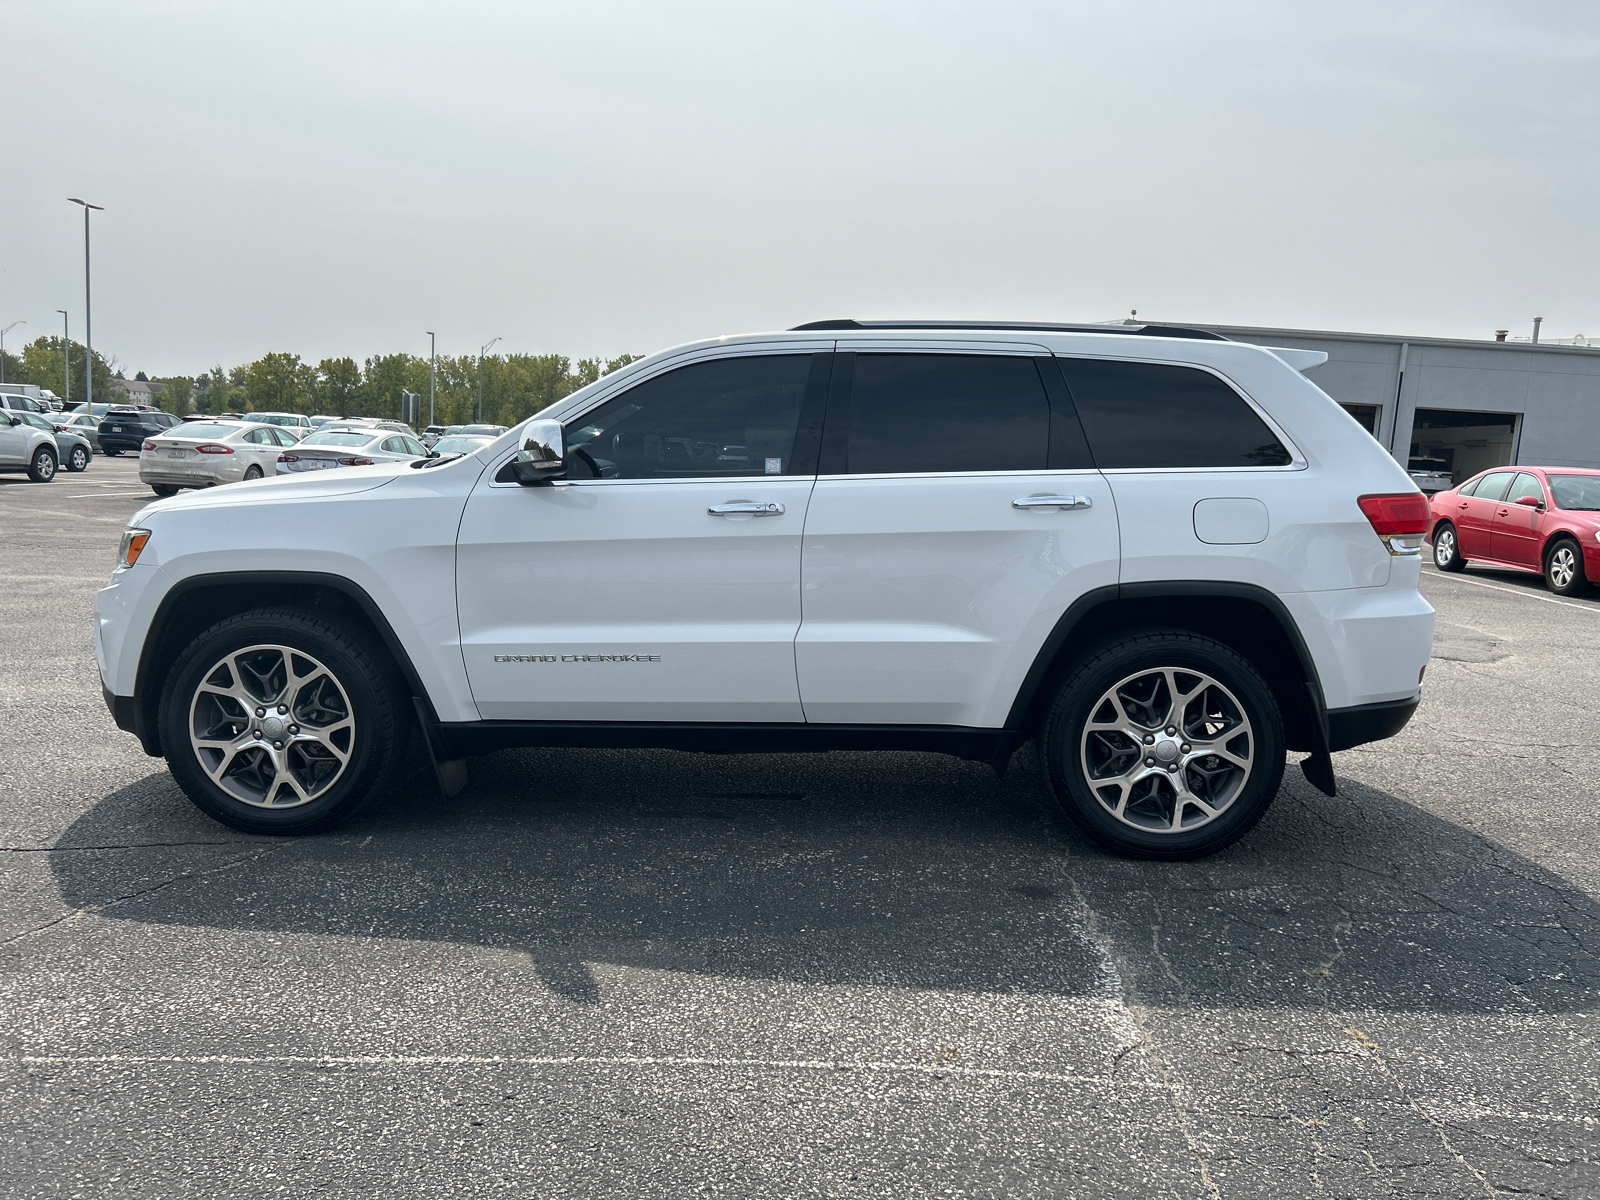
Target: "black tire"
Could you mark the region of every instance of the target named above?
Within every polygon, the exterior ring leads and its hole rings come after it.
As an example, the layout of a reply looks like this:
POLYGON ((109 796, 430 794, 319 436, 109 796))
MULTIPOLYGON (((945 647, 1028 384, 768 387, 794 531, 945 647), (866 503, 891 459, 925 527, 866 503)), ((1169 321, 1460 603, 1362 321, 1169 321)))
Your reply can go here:
POLYGON ((1238 840, 1260 820, 1276 795, 1284 771, 1285 743, 1281 713, 1267 681, 1244 657, 1216 641, 1183 631, 1152 629, 1122 635, 1089 651, 1058 685, 1039 729, 1039 759, 1045 785, 1074 824, 1105 848, 1126 857, 1164 860, 1191 859, 1214 853, 1238 840), (1181 703, 1183 715, 1168 723, 1174 711, 1168 683, 1157 684, 1144 711, 1160 715, 1160 687, 1168 687, 1167 713, 1153 725, 1131 719, 1137 705, 1131 699, 1119 713, 1106 704, 1113 687, 1136 690, 1165 669, 1181 691, 1192 679, 1210 677, 1181 703), (1114 801, 1097 794, 1088 777, 1092 759, 1110 748, 1100 769, 1142 772, 1142 777, 1128 787, 1103 774, 1102 794, 1117 793, 1114 801), (1143 732, 1138 740, 1118 734, 1109 740, 1088 728, 1092 717, 1103 721, 1109 711, 1115 721, 1125 716, 1143 732), (1218 748, 1248 758, 1248 768, 1235 767, 1204 750, 1205 743, 1193 731, 1208 735, 1215 727, 1218 748), (1200 791, 1221 802, 1209 818, 1198 801, 1200 791), (1199 718, 1213 714, 1221 719, 1209 727, 1199 718), (1165 768, 1168 751, 1176 767, 1165 768), (1115 800, 1128 816, 1116 815, 1115 800))
POLYGON ((28 471, 28 476, 33 482, 46 483, 52 481, 57 473, 59 462, 55 451, 47 446, 41 446, 32 457, 28 471))
POLYGON ((1439 570, 1447 572, 1459 572, 1465 569, 1467 561, 1460 553, 1459 540, 1455 527, 1448 520, 1438 523, 1433 532, 1433 558, 1436 566, 1439 570))
POLYGON ((159 497, 170 497, 176 495, 180 491, 179 487, 172 485, 152 484, 150 489, 159 497))
POLYGON ((89 455, 85 447, 78 445, 73 447, 68 457, 66 468, 69 472, 80 473, 86 470, 89 462, 89 455))
POLYGON ((246 471, 243 477, 245 481, 257 480, 263 478, 263 470, 257 465, 251 465, 246 471))
POLYGON ((1548 589, 1557 595, 1568 596, 1580 596, 1587 593, 1588 587, 1582 549, 1578 542, 1570 537, 1558 537, 1552 541, 1546 552, 1544 573, 1548 589))
MULTIPOLYGON (((402 766, 412 715, 406 692, 386 655, 362 638, 321 617, 295 609, 267 609, 244 613, 221 621, 196 637, 169 671, 160 701, 159 729, 169 769, 183 790, 202 811, 230 827, 253 833, 304 834, 329 829, 371 799, 388 791, 402 766), (273 799, 296 799, 281 771, 253 803, 218 783, 202 764, 201 753, 215 754, 222 779, 238 791, 262 777, 248 769, 235 772, 235 762, 248 765, 247 754, 269 757, 265 743, 238 736, 238 752, 197 747, 189 735, 200 714, 202 684, 219 685, 225 677, 216 670, 229 656, 256 646, 284 647, 296 657, 296 669, 320 666, 334 681, 334 707, 343 706, 352 728, 342 747, 348 761, 303 803, 272 804, 273 799)), ((301 727, 282 723, 314 720, 305 714, 327 707, 319 695, 307 695, 321 675, 285 686, 281 699, 288 711, 277 719, 285 733, 298 733, 301 727)), ((269 738, 278 731, 268 726, 279 710, 264 701, 260 726, 269 738)), ((234 683, 254 689, 258 686, 235 667, 234 683)), ((235 724, 225 734, 252 732, 235 724)), ((246 726, 255 724, 254 713, 244 712, 246 726)), ((215 733, 217 709, 208 713, 215 733)))
POLYGON ((111 447, 104 447, 102 453, 109 457, 117 457, 121 452, 119 449, 111 447))

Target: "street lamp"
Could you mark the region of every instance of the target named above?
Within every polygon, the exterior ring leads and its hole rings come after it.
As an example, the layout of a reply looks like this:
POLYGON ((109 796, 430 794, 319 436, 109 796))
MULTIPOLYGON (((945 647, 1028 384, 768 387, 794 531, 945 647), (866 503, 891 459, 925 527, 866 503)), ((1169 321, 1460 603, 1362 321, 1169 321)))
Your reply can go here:
POLYGON ((483 358, 488 349, 502 339, 498 336, 480 348, 478 368, 478 388, 479 394, 478 398, 477 419, 480 424, 483 420, 483 383, 482 370, 483 358))
POLYGON ((430 338, 430 393, 429 426, 434 425, 435 381, 436 368, 435 361, 436 337, 434 331, 427 331, 430 338))
POLYGON ((70 389, 70 341, 67 310, 55 310, 63 316, 63 343, 64 377, 63 408, 69 411, 71 406, 70 389))
POLYGON ((85 227, 85 319, 86 341, 86 388, 85 411, 91 411, 92 397, 92 316, 90 296, 90 211, 104 211, 103 206, 93 205, 79 198, 68 198, 70 202, 81 205, 84 209, 85 227))
POLYGON ((0 330, 0 384, 4 384, 4 347, 3 343, 4 335, 14 328, 18 325, 27 323, 25 320, 20 319, 0 330))

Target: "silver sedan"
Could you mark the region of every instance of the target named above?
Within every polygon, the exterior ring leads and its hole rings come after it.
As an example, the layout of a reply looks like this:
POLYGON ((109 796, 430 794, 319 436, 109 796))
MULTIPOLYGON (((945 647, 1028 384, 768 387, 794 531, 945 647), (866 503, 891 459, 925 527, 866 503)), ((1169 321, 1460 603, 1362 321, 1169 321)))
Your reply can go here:
POLYGON ((220 420, 185 422, 141 444, 139 473, 141 481, 150 485, 159 496, 171 496, 180 488, 206 487, 261 478, 272 472, 278 456, 285 447, 297 444, 289 433, 271 425, 220 420))
POLYGON ((279 455, 276 464, 276 474, 285 475, 350 466, 370 465, 377 463, 407 462, 427 457, 427 452, 415 437, 383 428, 327 425, 297 443, 294 448, 279 455))

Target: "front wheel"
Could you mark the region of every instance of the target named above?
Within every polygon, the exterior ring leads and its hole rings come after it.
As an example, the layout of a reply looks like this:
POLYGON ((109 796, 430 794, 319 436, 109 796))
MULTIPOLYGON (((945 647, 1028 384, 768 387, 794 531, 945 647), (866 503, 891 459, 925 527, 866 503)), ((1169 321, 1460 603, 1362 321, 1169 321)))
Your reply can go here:
POLYGON ((1040 728, 1040 759, 1046 785, 1072 821, 1102 846, 1130 858, 1187 859, 1214 853, 1242 837, 1260 820, 1277 792, 1284 768, 1285 744, 1281 714, 1269 686, 1255 668, 1235 651, 1213 640, 1182 631, 1150 630, 1123 636, 1092 651, 1062 682, 1040 728))
POLYGON ((224 824, 255 833, 299 834, 324 830, 356 810, 364 801, 387 790, 400 765, 410 721, 402 690, 384 660, 363 641, 327 620, 295 609, 252 611, 221 621, 197 637, 170 670, 160 701, 160 737, 170 769, 183 790, 200 809, 224 824))
POLYGON ((56 475, 58 463, 55 453, 47 447, 40 447, 32 458, 28 472, 29 478, 35 482, 50 482, 56 475))
POLYGON ((1442 571, 1457 572, 1463 571, 1468 562, 1461 555, 1455 526, 1447 522, 1442 522, 1435 530, 1433 538, 1433 556, 1436 567, 1442 571))
POLYGON ((1569 538, 1563 538, 1555 543, 1547 555, 1545 573, 1547 584, 1551 591, 1561 596, 1575 596, 1584 594, 1588 588, 1581 547, 1569 538))
POLYGON ((73 447, 68 459, 67 468, 69 472, 77 473, 85 471, 88 465, 89 459, 88 453, 84 447, 80 445, 73 447))

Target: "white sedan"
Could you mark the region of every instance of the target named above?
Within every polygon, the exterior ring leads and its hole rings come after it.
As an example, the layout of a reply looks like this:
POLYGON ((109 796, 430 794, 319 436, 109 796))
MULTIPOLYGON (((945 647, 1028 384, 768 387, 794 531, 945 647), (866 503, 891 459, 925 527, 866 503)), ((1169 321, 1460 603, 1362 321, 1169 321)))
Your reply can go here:
POLYGON ((273 472, 278 457, 285 447, 297 444, 291 434, 269 424, 220 421, 187 421, 160 435, 142 442, 138 469, 141 481, 150 485, 158 496, 171 496, 181 488, 199 488, 260 478, 273 472))
POLYGON ((367 426, 329 425, 297 442, 293 450, 280 454, 276 461, 276 474, 283 475, 341 467, 412 461, 428 457, 428 453, 415 437, 388 429, 367 426))

